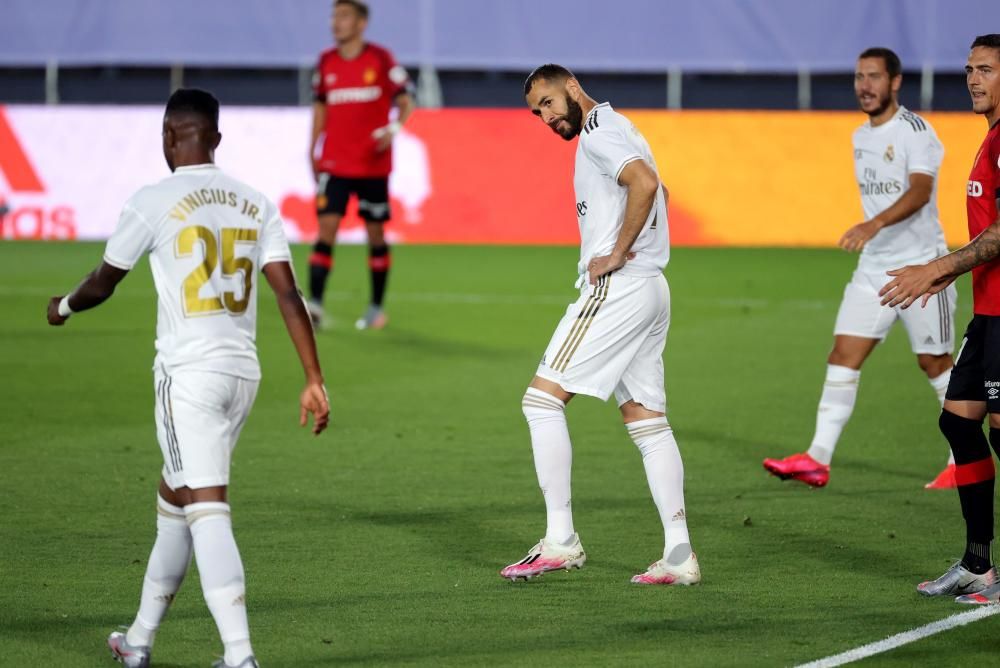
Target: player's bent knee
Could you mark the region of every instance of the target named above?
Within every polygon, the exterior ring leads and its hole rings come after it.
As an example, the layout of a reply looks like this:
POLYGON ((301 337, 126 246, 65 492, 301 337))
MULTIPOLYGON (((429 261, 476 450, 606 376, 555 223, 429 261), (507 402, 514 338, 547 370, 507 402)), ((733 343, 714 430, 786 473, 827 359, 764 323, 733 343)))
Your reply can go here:
POLYGON ((839 366, 854 370, 860 370, 866 356, 850 351, 846 351, 840 350, 835 347, 828 356, 827 361, 829 365, 839 366))
POLYGON ((227 486, 223 485, 195 488, 187 488, 190 499, 187 503, 216 502, 227 503, 227 486))
POLYGON ((366 223, 366 229, 369 248, 380 248, 386 246, 383 225, 382 223, 366 223))
POLYGON ((172 489, 162 477, 161 477, 158 488, 158 497, 167 503, 176 506, 183 507, 188 501, 181 496, 177 490, 172 489))
POLYGON ((529 423, 540 420, 564 418, 565 403, 555 396, 533 387, 529 387, 522 399, 522 412, 529 423))
POLYGON ((950 354, 935 355, 927 354, 919 354, 917 357, 918 366, 930 377, 935 378, 949 370, 953 365, 953 361, 950 354))
POLYGON ((537 390, 554 397, 566 404, 573 398, 574 394, 566 391, 563 387, 556 382, 536 375, 529 384, 529 388, 537 390))
POLYGON ((332 246, 335 242, 336 236, 342 216, 335 214, 327 214, 318 216, 318 225, 319 229, 318 236, 318 240, 328 244, 332 246))
POLYGON ((622 416, 623 422, 627 425, 633 422, 659 418, 665 418, 665 413, 651 410, 633 400, 629 400, 621 405, 619 408, 622 416))
POLYGON ((981 421, 960 416, 947 410, 943 410, 939 418, 939 426, 941 433, 947 438, 957 462, 961 463, 978 460, 983 457, 984 450, 987 457, 989 453, 989 447, 983 435, 981 421))

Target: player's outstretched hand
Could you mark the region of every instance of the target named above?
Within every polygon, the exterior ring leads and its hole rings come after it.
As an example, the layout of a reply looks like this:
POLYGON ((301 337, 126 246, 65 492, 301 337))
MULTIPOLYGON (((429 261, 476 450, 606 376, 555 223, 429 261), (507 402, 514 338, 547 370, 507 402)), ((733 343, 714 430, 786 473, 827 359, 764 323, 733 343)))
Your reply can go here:
POLYGON ((63 296, 57 296, 51 298, 48 304, 47 311, 47 316, 48 324, 55 326, 62 326, 68 318, 60 315, 58 309, 58 308, 63 296))
POLYGON ((880 231, 881 225, 875 221, 866 221, 853 226, 845 232, 838 243, 839 247, 850 252, 857 252, 862 250, 866 243, 880 231))
POLYGON ((308 383, 300 396, 300 426, 307 426, 309 413, 313 415, 313 424, 312 431, 314 435, 318 435, 328 427, 330 409, 328 397, 325 387, 320 383, 308 383))
POLYGON ((611 255, 592 258, 588 264, 588 280, 591 285, 596 285, 597 281, 600 277, 619 269, 628 261, 634 259, 637 253, 629 251, 624 259, 620 260, 611 255))
POLYGON ((882 305, 893 307, 898 305, 905 309, 921 298, 921 308, 926 305, 931 296, 942 291, 955 280, 955 276, 941 276, 932 262, 924 265, 912 265, 890 271, 886 273, 894 278, 879 290, 882 305))

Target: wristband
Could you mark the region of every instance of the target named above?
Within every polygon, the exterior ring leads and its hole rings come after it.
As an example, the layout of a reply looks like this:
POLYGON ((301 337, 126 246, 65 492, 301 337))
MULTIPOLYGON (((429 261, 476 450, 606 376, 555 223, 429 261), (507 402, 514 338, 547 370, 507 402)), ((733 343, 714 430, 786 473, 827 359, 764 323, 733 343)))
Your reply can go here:
POLYGON ((64 296, 58 305, 58 313, 61 317, 66 318, 75 312, 70 308, 68 301, 69 296, 64 296))
POLYGON ((378 128, 372 132, 372 136, 376 139, 380 139, 386 135, 395 136, 400 131, 402 124, 398 121, 392 121, 386 125, 378 128))

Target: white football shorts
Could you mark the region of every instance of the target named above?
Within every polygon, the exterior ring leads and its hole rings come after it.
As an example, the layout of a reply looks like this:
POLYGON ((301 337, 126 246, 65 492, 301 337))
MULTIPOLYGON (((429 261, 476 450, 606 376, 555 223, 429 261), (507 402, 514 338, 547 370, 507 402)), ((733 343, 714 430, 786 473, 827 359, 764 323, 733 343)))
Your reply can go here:
POLYGON ((255 399, 259 381, 213 372, 190 370, 183 370, 168 374, 158 367, 154 374, 156 396, 155 417, 158 441, 164 458, 163 479, 172 490, 180 487, 199 488, 228 485, 232 452, 255 399))
POLYGON ((577 302, 570 305, 557 327, 536 372, 538 376, 557 383, 566 391, 607 400, 613 392, 619 406, 632 399, 652 411, 667 412, 662 358, 670 319, 670 298, 668 284, 663 276, 637 277, 614 273, 600 279, 597 286, 585 285, 577 302))
POLYGON ((901 319, 910 339, 912 351, 916 354, 940 355, 953 352, 955 337, 954 315, 957 301, 957 292, 953 284, 931 298, 923 309, 918 302, 906 309, 881 306, 878 291, 892 278, 883 272, 873 272, 857 269, 845 289, 834 329, 834 335, 845 335, 884 340, 896 319, 901 319))

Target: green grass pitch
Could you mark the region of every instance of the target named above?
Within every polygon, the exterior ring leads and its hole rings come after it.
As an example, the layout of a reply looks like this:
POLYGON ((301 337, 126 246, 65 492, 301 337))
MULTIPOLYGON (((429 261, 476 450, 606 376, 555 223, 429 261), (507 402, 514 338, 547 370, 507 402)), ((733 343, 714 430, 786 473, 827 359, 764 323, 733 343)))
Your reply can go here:
MULTIPOLYGON (((667 272, 674 303, 666 359, 669 412, 685 460, 687 512, 705 583, 693 588, 639 588, 628 579, 659 556, 662 534, 636 449, 626 437, 614 405, 579 396, 567 409, 574 448, 574 517, 590 559, 582 572, 553 573, 527 583, 504 582, 496 571, 525 552, 545 532, 542 506, 519 399, 573 290, 576 249, 538 247, 398 247, 388 301, 391 325, 383 332, 356 332, 352 326, 368 298, 363 248, 340 248, 329 307, 338 323, 317 337, 334 409, 331 430, 317 439, 296 426, 301 371, 267 288, 260 299, 259 348, 265 380, 235 456, 231 492, 235 529, 247 572, 249 611, 255 650, 263 666, 412 665, 779 666, 814 660, 960 612, 949 600, 921 600, 913 586, 960 556, 964 533, 956 494, 921 489, 945 462, 946 446, 936 429, 937 403, 898 326, 865 367, 858 404, 838 450, 829 487, 820 491, 770 478, 760 460, 805 449, 812 429, 835 312, 855 258, 834 250, 676 249, 667 272)), ((43 320, 47 297, 70 289, 100 259, 101 245, 2 243, 0 252, 0 665, 106 666, 105 634, 132 619, 155 526, 155 486, 161 461, 152 424, 155 301, 147 265, 142 263, 104 307, 73 317, 64 329, 48 328, 43 320)), ((154 666, 207 666, 222 650, 193 568, 155 643, 154 666)), ((994 617, 868 660, 878 665, 984 665, 994 659, 1000 620, 994 617)), ((959 336, 971 313, 968 282, 960 282, 959 336)))

